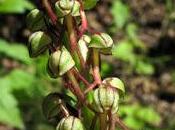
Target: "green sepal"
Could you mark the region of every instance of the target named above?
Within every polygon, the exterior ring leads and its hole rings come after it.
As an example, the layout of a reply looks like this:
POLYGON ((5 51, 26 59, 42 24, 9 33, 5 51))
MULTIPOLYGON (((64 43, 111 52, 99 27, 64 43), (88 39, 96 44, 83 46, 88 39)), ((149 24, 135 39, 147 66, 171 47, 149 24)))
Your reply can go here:
POLYGON ((98 34, 94 34, 91 38, 91 42, 89 43, 89 47, 92 48, 100 49, 98 50, 103 54, 111 54, 111 50, 113 46, 113 42, 112 38, 107 34, 105 33, 102 33, 98 34))
POLYGON ((83 57, 84 61, 86 61, 88 56, 88 47, 87 47, 91 40, 91 39, 88 35, 84 35, 79 39, 78 44, 78 46, 83 57))
POLYGON ((60 66, 59 64, 60 68, 59 66, 60 71, 59 74, 61 76, 71 69, 71 68, 75 66, 75 63, 71 55, 65 47, 63 46, 61 50, 62 54, 61 52, 60 66))
POLYGON ((30 57, 36 57, 45 51, 50 43, 52 42, 52 39, 45 33, 41 31, 40 31, 33 33, 29 38, 28 48, 30 57))
POLYGON ((75 66, 75 63, 71 55, 68 51, 63 45, 61 49, 54 52, 50 55, 48 63, 48 68, 50 72, 51 73, 49 73, 52 78, 57 78, 55 77, 61 76, 65 74, 67 72, 73 67, 75 66))
MULTIPOLYGON (((122 94, 122 97, 125 93, 125 88, 124 84, 120 79, 115 77, 110 77, 112 78, 108 78, 104 79, 102 83, 107 85, 111 85, 110 86, 118 89, 121 96, 122 94)), ((102 86, 103 86, 103 85, 102 84, 102 86)))
POLYGON ((88 10, 89 10, 95 7, 97 3, 99 0, 83 0, 83 4, 85 9, 88 10))
POLYGON ((119 93, 116 91, 117 90, 111 87, 100 87, 98 88, 94 91, 93 98, 93 105, 95 110, 99 113, 104 113, 109 111, 109 109, 112 113, 116 113, 118 110, 119 97, 119 93))
POLYGON ((44 98, 42 105, 42 107, 43 113, 46 118, 46 119, 51 120, 57 116, 57 117, 59 116, 61 120, 61 116, 63 119, 64 115, 63 117, 60 107, 61 103, 63 106, 63 102, 62 99, 61 99, 59 94, 55 93, 52 93, 48 95, 44 98))
POLYGON ((34 9, 30 12, 29 13, 26 18, 26 23, 28 28, 32 31, 38 31, 42 29, 42 30, 46 28, 45 21, 44 22, 44 17, 43 13, 39 10, 38 9, 34 9))
POLYGON ((56 130, 85 130, 83 125, 80 119, 73 116, 69 116, 64 118, 63 118, 58 124, 56 128, 56 130))
POLYGON ((46 119, 50 121, 52 123, 56 123, 57 125, 58 121, 60 121, 65 116, 63 110, 64 109, 68 111, 73 114, 77 114, 77 110, 75 108, 75 100, 71 97, 65 94, 57 93, 51 93, 47 95, 44 99, 42 105, 42 110, 44 115, 46 119))
POLYGON ((57 13, 58 18, 61 18, 69 14, 69 12, 70 14, 72 10, 75 2, 75 0, 60 0, 56 2, 55 5, 56 15, 57 13))
POLYGON ((75 17, 80 16, 80 3, 77 1, 75 1, 75 2, 72 9, 71 14, 71 15, 75 17))

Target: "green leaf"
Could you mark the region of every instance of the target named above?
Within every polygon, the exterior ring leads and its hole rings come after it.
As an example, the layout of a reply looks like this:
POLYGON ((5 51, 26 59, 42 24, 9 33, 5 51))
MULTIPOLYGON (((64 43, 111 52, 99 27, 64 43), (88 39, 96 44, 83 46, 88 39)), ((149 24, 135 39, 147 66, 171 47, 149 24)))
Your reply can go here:
POLYGON ((131 23, 127 25, 126 32, 129 38, 133 39, 137 38, 137 31, 138 29, 136 25, 132 23, 131 23))
POLYGON ((113 56, 117 58, 126 62, 130 62, 131 64, 135 64, 136 60, 136 55, 134 53, 134 48, 132 44, 131 44, 129 40, 125 40, 121 41, 116 45, 113 47, 112 52, 113 56))
POLYGON ((0 122, 1 122, 8 125, 12 127, 15 127, 20 129, 24 129, 23 119, 22 119, 20 111, 18 104, 19 102, 21 103, 32 102, 33 104, 33 98, 37 102, 38 99, 46 93, 47 89, 43 88, 44 87, 45 87, 40 80, 35 77, 35 75, 22 70, 16 69, 7 74, 2 78, 0 78, 1 89, 0 92, 0 122))
POLYGON ((87 10, 92 9, 94 6, 95 8, 95 6, 99 0, 83 0, 84 8, 87 10))
POLYGON ((38 77, 31 73, 27 72, 23 70, 18 69, 14 69, 16 70, 13 70, 10 74, 5 77, 8 78, 10 83, 11 83, 10 88, 11 86, 11 91, 16 92, 16 95, 14 96, 18 97, 18 100, 23 101, 24 101, 28 100, 28 102, 30 98, 35 98, 36 100, 39 96, 40 97, 46 93, 46 89, 43 89, 44 86, 45 88, 44 82, 43 84, 39 78, 38 80, 38 77), (22 92, 24 93, 21 93, 22 92))
POLYGON ((10 126, 22 129, 24 128, 24 125, 21 117, 20 112, 18 108, 18 104, 16 98, 15 100, 14 94, 13 96, 10 92, 10 82, 9 82, 10 80, 6 78, 2 79, 0 79, 1 88, 0 95, 0 122, 10 125, 10 126))
POLYGON ((144 60, 138 60, 137 64, 136 65, 136 72, 139 74, 152 75, 153 74, 155 70, 154 71, 154 67, 151 63, 143 61, 144 60))
POLYGON ((17 43, 13 43, 12 45, 12 43, 8 43, 8 42, 2 39, 0 39, 0 52, 1 56, 3 54, 8 57, 18 60, 26 64, 31 64, 32 62, 32 61, 29 57, 29 55, 26 47, 25 46, 18 43, 17 45, 17 43))
POLYGON ((138 47, 138 48, 143 50, 143 52, 146 48, 144 43, 138 38, 138 33, 137 35, 138 31, 138 28, 135 24, 131 23, 127 25, 126 32, 130 40, 131 40, 134 47, 138 47))
POLYGON ((160 116, 152 107, 148 107, 142 106, 138 104, 134 104, 130 105, 124 105, 120 106, 119 110, 119 114, 125 118, 123 119, 127 126, 133 129, 140 129, 145 128, 145 125, 146 127, 148 122, 151 125, 159 125, 159 124, 161 120, 160 116))
POLYGON ((28 9, 29 10, 35 7, 28 1, 26 0, 1 0, 0 3, 0 13, 22 13, 26 10, 28 9))
POLYGON ((89 127, 91 123, 94 116, 94 114, 91 110, 86 107, 83 107, 82 109, 82 113, 84 118, 83 119, 83 124, 85 125, 86 129, 89 129, 89 127))
POLYGON ((139 120, 136 120, 136 119, 132 117, 127 117, 129 118, 126 118, 123 120, 128 127, 133 129, 138 130, 144 127, 144 122, 139 120))
POLYGON ((150 107, 144 107, 143 109, 143 106, 140 110, 139 108, 136 114, 137 117, 145 122, 152 124, 157 125, 160 123, 161 119, 160 115, 152 108, 150 107))
POLYGON ((101 73, 102 77, 106 77, 110 75, 112 73, 113 69, 114 68, 112 64, 108 63, 109 62, 102 61, 101 64, 101 73))
POLYGON ((114 21, 117 27, 121 29, 121 28, 125 27, 124 26, 128 21, 130 17, 129 9, 127 5, 123 3, 119 0, 115 1, 114 1, 112 5, 113 5, 112 8, 111 12, 112 12, 113 17, 114 15, 114 21))

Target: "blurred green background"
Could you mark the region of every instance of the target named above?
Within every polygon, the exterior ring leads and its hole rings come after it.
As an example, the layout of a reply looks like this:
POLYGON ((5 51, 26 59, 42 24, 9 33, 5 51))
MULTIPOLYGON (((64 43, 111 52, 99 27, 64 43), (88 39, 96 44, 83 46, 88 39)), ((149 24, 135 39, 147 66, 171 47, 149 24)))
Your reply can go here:
MULTIPOLYGON (((99 2, 93 10, 87 12, 90 26, 98 31, 107 32, 112 36, 115 42, 115 46, 113 50, 113 57, 107 56, 102 56, 101 71, 102 77, 117 76, 121 78, 126 83, 126 96, 121 100, 120 104, 119 115, 128 126, 134 130, 175 130, 175 45, 175 0, 99 0, 99 2)), ((62 86, 60 79, 54 80, 49 78, 46 72, 47 54, 45 54, 36 59, 29 58, 28 52, 26 46, 30 31, 26 28, 25 17, 28 12, 35 7, 33 3, 35 1, 19 0, 0 0, 0 130, 53 130, 55 129, 53 125, 49 124, 43 116, 41 106, 44 96, 51 92, 59 91, 62 86)))

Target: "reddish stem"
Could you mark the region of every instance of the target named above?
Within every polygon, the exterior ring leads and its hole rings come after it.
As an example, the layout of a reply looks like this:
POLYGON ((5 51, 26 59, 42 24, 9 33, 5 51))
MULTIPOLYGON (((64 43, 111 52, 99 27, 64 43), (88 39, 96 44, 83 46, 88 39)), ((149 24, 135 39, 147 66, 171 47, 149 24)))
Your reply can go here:
POLYGON ((109 130, 115 130, 115 120, 114 118, 115 114, 114 116, 110 110, 109 115, 109 130))
POLYGON ((71 15, 67 15, 66 17, 66 21, 69 37, 70 43, 71 51, 74 56, 77 54, 78 54, 82 68, 85 68, 85 62, 79 49, 77 45, 77 35, 76 35, 73 23, 73 17, 71 15))
POLYGON ((83 5, 82 0, 78 0, 80 4, 80 15, 82 22, 80 30, 79 34, 80 32, 79 36, 80 35, 81 37, 88 28, 88 24, 85 12, 84 13, 84 9, 83 5))
POLYGON ((120 126, 119 127, 123 130, 129 130, 129 128, 121 121, 123 120, 119 120, 121 119, 117 116, 119 115, 114 115, 114 119, 116 124, 120 126))
POLYGON ((79 100, 80 101, 82 102, 80 103, 84 103, 85 99, 84 93, 82 92, 78 83, 74 75, 72 70, 69 70, 67 73, 67 75, 72 85, 72 87, 71 87, 73 90, 75 94, 79 100))
POLYGON ((94 80, 98 83, 96 84, 101 84, 102 81, 101 80, 100 71, 98 66, 94 66, 93 71, 94 80))
POLYGON ((99 67, 100 57, 99 53, 97 49, 93 48, 93 52, 92 50, 93 56, 92 54, 93 60, 93 72, 94 80, 95 80, 97 84, 101 84, 102 81, 101 80, 100 70, 99 67))
POLYGON ((94 82, 90 84, 76 69, 72 69, 74 74, 82 81, 83 81, 83 82, 87 87, 87 88, 84 92, 84 94, 86 94, 97 86, 97 82, 95 80, 94 82))
POLYGON ((90 85, 84 92, 84 94, 86 94, 90 91, 94 89, 97 85, 97 82, 95 80, 94 83, 90 84, 90 85))
POLYGON ((87 86, 89 87, 91 84, 79 73, 81 72, 79 72, 75 69, 73 69, 74 74, 87 86))
POLYGON ((57 21, 57 17, 55 13, 54 13, 48 0, 42 0, 43 5, 47 12, 53 24, 56 25, 57 21))

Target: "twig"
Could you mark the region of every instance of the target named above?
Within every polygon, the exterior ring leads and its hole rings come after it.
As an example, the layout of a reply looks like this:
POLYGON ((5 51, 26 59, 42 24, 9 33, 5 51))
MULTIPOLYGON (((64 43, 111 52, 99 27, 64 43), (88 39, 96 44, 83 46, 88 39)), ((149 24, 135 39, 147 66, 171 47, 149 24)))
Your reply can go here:
POLYGON ((89 87, 91 84, 79 73, 81 72, 79 72, 75 69, 73 69, 74 74, 82 81, 83 81, 84 84, 89 87))
POLYGON ((84 13, 84 9, 83 5, 82 0, 78 0, 80 4, 80 15, 82 22, 82 24, 80 30, 80 35, 81 37, 88 28, 88 24, 85 12, 84 13))
POLYGON ((56 25, 57 23, 57 17, 55 13, 54 13, 48 0, 42 0, 42 3, 44 7, 46 10, 46 11, 50 18, 53 24, 56 25))
POLYGON ((117 114, 116 116, 115 114, 114 118, 115 122, 121 129, 126 130, 131 130, 122 122, 124 121, 120 120, 120 119, 117 114))
POLYGON ((82 103, 84 103, 85 99, 84 93, 82 92, 78 83, 72 71, 73 70, 71 70, 67 72, 67 75, 72 84, 72 87, 74 88, 72 88, 74 91, 77 97, 81 102, 82 103))
POLYGON ((100 115, 99 113, 100 123, 100 130, 107 130, 108 125, 107 118, 107 113, 101 113, 100 115))
POLYGON ((114 118, 115 114, 114 116, 110 110, 109 115, 109 130, 115 130, 115 120, 114 118))
POLYGON ((101 82, 100 70, 99 67, 100 57, 99 53, 97 49, 93 48, 93 52, 91 53, 93 53, 92 58, 93 56, 93 72, 94 80, 95 80, 97 84, 101 84, 102 80, 101 82))
POLYGON ((82 69, 86 68, 85 67, 85 62, 81 53, 77 45, 77 36, 75 32, 75 30, 73 24, 73 19, 71 15, 69 13, 66 17, 66 22, 69 38, 70 42, 70 46, 72 54, 74 57, 78 56, 81 64, 82 69))
POLYGON ((95 80, 94 83, 91 84, 84 92, 84 94, 86 94, 97 86, 97 82, 95 80))

